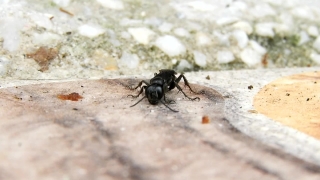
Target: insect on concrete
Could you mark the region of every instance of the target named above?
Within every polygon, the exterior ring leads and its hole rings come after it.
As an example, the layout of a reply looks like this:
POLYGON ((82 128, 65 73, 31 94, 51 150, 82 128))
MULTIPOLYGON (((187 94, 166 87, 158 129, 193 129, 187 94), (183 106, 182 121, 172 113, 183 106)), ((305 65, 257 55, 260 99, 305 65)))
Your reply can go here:
POLYGON ((163 69, 153 75, 155 76, 147 82, 146 80, 142 80, 136 87, 131 88, 129 88, 133 90, 138 88, 141 87, 140 91, 138 95, 128 95, 128 97, 132 97, 135 98, 139 97, 139 95, 143 93, 143 90, 145 90, 145 96, 137 102, 129 107, 132 107, 136 105, 141 102, 144 98, 147 98, 150 104, 156 105, 160 102, 166 106, 169 109, 174 112, 179 112, 166 105, 167 104, 171 104, 176 102, 172 100, 166 100, 165 93, 175 88, 175 87, 184 94, 184 96, 193 101, 196 100, 200 100, 200 98, 198 97, 192 98, 186 95, 185 93, 179 85, 180 81, 183 77, 184 83, 191 91, 191 92, 195 93, 190 86, 189 83, 184 75, 182 73, 178 78, 174 75, 178 74, 173 70, 167 69, 163 69), (144 83, 146 85, 141 85, 144 83), (161 100, 163 99, 164 101, 161 100))

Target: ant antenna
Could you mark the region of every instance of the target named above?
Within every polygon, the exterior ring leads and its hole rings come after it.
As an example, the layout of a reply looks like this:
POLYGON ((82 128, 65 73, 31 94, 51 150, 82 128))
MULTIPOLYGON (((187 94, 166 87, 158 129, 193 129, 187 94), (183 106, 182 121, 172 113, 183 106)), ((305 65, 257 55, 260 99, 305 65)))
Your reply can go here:
POLYGON ((161 100, 159 101, 169 109, 174 112, 180 112, 178 111, 173 109, 168 106, 162 101, 161 100))
POLYGON ((144 96, 144 97, 139 100, 139 101, 129 107, 132 107, 136 105, 141 102, 145 97, 146 99, 146 96, 144 96))

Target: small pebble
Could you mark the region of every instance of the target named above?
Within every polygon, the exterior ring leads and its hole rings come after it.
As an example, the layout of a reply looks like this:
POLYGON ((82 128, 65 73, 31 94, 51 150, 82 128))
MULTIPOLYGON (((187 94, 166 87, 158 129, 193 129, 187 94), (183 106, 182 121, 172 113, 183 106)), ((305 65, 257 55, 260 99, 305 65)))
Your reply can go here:
POLYGON ((107 8, 116 10, 120 10, 124 9, 124 5, 122 1, 120 0, 98 0, 96 1, 102 5, 102 6, 107 8))
POLYGON ((266 23, 257 23, 255 26, 255 30, 258 35, 262 36, 273 37, 275 34, 273 30, 274 26, 274 23, 270 22, 266 23))
POLYGON ((247 35, 244 31, 240 30, 235 30, 232 34, 235 39, 236 39, 238 43, 238 47, 240 47, 242 49, 246 47, 248 43, 249 40, 247 35))
POLYGON ((202 32, 199 32, 197 33, 195 39, 196 37, 196 42, 198 46, 206 46, 210 45, 212 41, 211 42, 211 38, 207 34, 202 32))
POLYGON ((306 33, 308 32, 302 31, 299 33, 299 38, 300 36, 299 40, 298 45, 301 45, 306 43, 310 41, 310 38, 308 34, 306 33))
POLYGON ((212 11, 216 10, 217 7, 215 6, 211 3, 206 3, 202 1, 193 1, 189 2, 186 4, 196 10, 201 11, 208 11, 212 12, 212 11))
POLYGON ((173 24, 165 22, 163 23, 159 26, 159 31, 166 33, 166 32, 170 32, 172 30, 173 26, 173 24))
POLYGON ((218 63, 222 64, 223 63, 227 63, 232 62, 235 58, 232 52, 228 50, 224 50, 222 51, 218 51, 217 54, 217 59, 218 63))
POLYGON ((222 26, 235 23, 235 22, 239 21, 239 18, 235 17, 222 17, 218 19, 217 18, 216 23, 217 25, 222 26))
POLYGON ((315 63, 320 64, 320 54, 313 52, 310 54, 310 57, 315 63))
POLYGON ((97 25, 91 25, 85 24, 81 26, 78 29, 79 34, 86 37, 93 38, 98 36, 104 33, 105 33, 106 30, 101 27, 97 25))
POLYGON ((308 20, 312 20, 315 19, 313 12, 308 6, 298 6, 296 7, 291 10, 291 14, 296 17, 299 18, 308 20))
POLYGON ((128 31, 138 43, 145 44, 143 45, 149 44, 149 42, 153 35, 155 35, 155 32, 154 32, 148 28, 144 27, 140 27, 136 28, 129 28, 128 31))
POLYGON ((0 55, 0 76, 2 76, 6 74, 7 72, 7 66, 9 62, 9 61, 10 60, 5 57, 1 57, 0 55))
POLYGON ((193 68, 192 64, 190 64, 187 60, 183 59, 179 62, 179 63, 177 67, 176 66, 177 71, 181 72, 187 69, 192 69, 193 68))
POLYGON ((315 48, 319 53, 320 51, 320 36, 318 36, 314 42, 313 45, 314 50, 315 48))
POLYGON ((233 28, 244 31, 247 35, 250 35, 253 31, 253 29, 251 25, 249 25, 251 24, 245 21, 240 21, 232 25, 233 27, 233 28))
POLYGON ((205 55, 202 53, 198 51, 193 51, 194 59, 196 64, 201 67, 205 67, 207 63, 206 60, 206 55, 205 55))
POLYGON ((47 32, 43 32, 42 34, 36 33, 33 34, 33 43, 39 46, 51 46, 53 44, 57 44, 61 39, 62 38, 58 35, 53 33, 47 32))
POLYGON ((308 27, 307 31, 309 35, 315 37, 319 36, 319 32, 317 27, 313 25, 312 25, 308 27))
POLYGON ((3 38, 2 46, 3 48, 4 49, 10 52, 14 52, 18 50, 19 50, 20 42, 20 31, 24 24, 24 21, 16 18, 6 17, 8 18, 0 18, 0 39, 3 38))
POLYGON ((156 46, 165 53, 169 56, 176 56, 184 54, 186 52, 186 48, 180 41, 180 40, 173 36, 169 35, 163 35, 165 36, 158 37, 155 43, 155 47, 156 46))
POLYGON ((53 2, 61 7, 66 7, 70 4, 70 0, 53 0, 53 2))
POLYGON ((174 28, 174 32, 173 30, 174 34, 176 34, 177 36, 184 37, 189 37, 190 35, 190 34, 186 29, 182 28, 176 28, 175 30, 174 28))
POLYGON ((260 54, 265 54, 267 51, 267 49, 262 46, 257 42, 253 40, 250 40, 249 43, 253 50, 254 50, 260 54))
POLYGON ((258 65, 258 63, 259 65, 262 59, 262 55, 251 48, 246 48, 241 52, 240 56, 241 60, 250 67, 254 67, 258 65))
POLYGON ((120 57, 120 62, 123 66, 124 65, 130 69, 133 69, 138 67, 140 61, 139 57, 135 54, 131 54, 126 52, 123 52, 121 58, 120 57))

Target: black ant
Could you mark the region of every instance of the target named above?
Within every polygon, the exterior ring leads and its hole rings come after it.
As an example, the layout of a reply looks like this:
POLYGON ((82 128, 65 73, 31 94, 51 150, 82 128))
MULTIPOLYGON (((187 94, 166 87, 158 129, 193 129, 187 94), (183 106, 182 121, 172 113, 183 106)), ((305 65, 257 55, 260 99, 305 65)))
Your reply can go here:
POLYGON ((200 100, 200 98, 198 97, 192 98, 186 95, 178 84, 180 82, 181 78, 183 78, 185 85, 189 87, 190 90, 194 93, 196 93, 191 88, 185 76, 182 73, 178 78, 174 75, 177 74, 174 70, 168 69, 163 69, 158 72, 160 73, 155 73, 153 78, 151 80, 150 78, 150 83, 144 80, 142 80, 135 88, 129 88, 133 90, 139 88, 137 87, 141 87, 141 89, 138 95, 134 96, 135 95, 128 95, 128 96, 136 98, 143 92, 143 89, 145 89, 145 96, 136 103, 130 106, 131 107, 135 106, 136 105, 141 102, 144 98, 147 98, 150 104, 154 104, 152 105, 158 104, 159 101, 163 104, 169 109, 174 112, 179 112, 164 104, 166 103, 171 104, 176 102, 172 100, 167 101, 165 95, 165 93, 177 87, 180 93, 180 90, 184 95, 186 97, 190 100, 200 100), (142 86, 143 83, 147 85, 142 86), (162 97, 163 98, 165 102, 162 101, 162 97))

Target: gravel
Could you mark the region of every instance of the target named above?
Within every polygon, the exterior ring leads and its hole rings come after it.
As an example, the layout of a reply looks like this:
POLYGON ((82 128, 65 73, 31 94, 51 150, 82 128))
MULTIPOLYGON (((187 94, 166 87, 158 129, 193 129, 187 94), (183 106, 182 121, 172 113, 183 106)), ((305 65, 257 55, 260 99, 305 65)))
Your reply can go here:
POLYGON ((171 1, 101 0, 77 1, 63 0, 44 1, 36 0, 2 0, 0 7, 0 59, 8 59, 0 62, 1 72, 1 77, 24 78, 40 78, 101 77, 111 74, 136 74, 143 71, 156 71, 161 68, 170 68, 182 70, 223 70, 228 69, 318 66, 320 49, 319 21, 320 15, 320 1, 291 1, 265 0, 259 1, 247 0, 237 1, 175 0, 171 1), (36 51, 39 47, 59 48, 59 56, 50 62, 48 70, 39 73, 39 68, 32 58, 25 58, 25 54, 36 51), (95 51, 105 51, 108 57, 96 62, 95 51), (111 58, 113 68, 106 68, 105 64, 109 64, 111 58), (68 71, 64 77, 61 71, 68 71), (127 59, 134 56, 132 60, 127 59))

